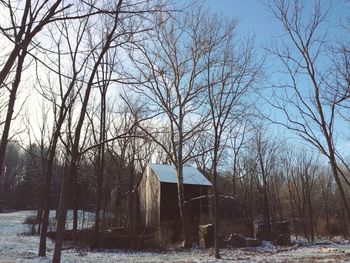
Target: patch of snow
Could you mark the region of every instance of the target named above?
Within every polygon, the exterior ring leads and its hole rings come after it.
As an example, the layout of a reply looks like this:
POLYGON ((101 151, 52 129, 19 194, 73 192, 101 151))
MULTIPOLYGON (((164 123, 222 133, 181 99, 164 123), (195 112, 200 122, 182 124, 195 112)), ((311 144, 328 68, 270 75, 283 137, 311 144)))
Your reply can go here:
MULTIPOLYGON (((212 255, 212 249, 207 250, 203 250, 196 247, 190 250, 156 252, 138 251, 125 251, 116 249, 108 250, 80 250, 67 248, 62 251, 62 262, 66 263, 81 262, 85 263, 100 262, 187 262, 349 262, 350 256, 350 243, 340 239, 338 243, 333 241, 320 243, 307 244, 307 246, 299 244, 289 247, 283 247, 275 246, 270 242, 263 242, 261 246, 254 248, 230 249, 220 249, 222 260, 216 260, 212 255)), ((23 223, 26 216, 35 216, 35 211, 21 211, 10 213, 0 213, 0 262, 49 263, 52 259, 54 244, 49 238, 47 241, 47 256, 41 258, 37 257, 39 237, 37 236, 22 235, 29 230, 23 223)), ((69 222, 71 217, 69 214, 68 220, 69 222)))

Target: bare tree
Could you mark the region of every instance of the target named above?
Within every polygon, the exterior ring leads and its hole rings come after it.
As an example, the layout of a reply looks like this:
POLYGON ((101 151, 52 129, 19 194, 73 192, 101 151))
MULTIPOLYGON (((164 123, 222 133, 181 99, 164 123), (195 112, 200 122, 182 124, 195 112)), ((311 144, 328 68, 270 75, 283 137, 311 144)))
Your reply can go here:
POLYGON ((38 44, 33 40, 46 25, 56 20, 64 19, 63 15, 63 11, 70 7, 70 5, 64 5, 62 0, 52 1, 54 2, 44 1, 15 1, 18 3, 1 1, 0 4, 4 6, 8 16, 9 25, 3 24, 0 27, 0 31, 12 45, 12 49, 4 60, 5 60, 0 71, 0 90, 7 89, 9 94, 5 119, 0 144, 0 175, 1 177, 3 163, 13 115, 17 92, 20 85, 22 73, 26 67, 25 62, 27 55, 33 54, 33 50, 38 44))
POLYGON ((315 162, 311 159, 313 158, 308 158, 304 156, 301 163, 301 170, 299 171, 302 187, 303 195, 308 209, 309 227, 310 231, 311 241, 314 241, 315 235, 315 220, 314 211, 312 203, 312 200, 315 183, 315 179, 318 168, 314 163, 315 162))
POLYGON ((46 169, 43 184, 43 211, 41 231, 40 235, 39 256, 45 256, 46 252, 46 236, 48 225, 50 209, 51 186, 53 173, 54 163, 56 152, 64 125, 67 120, 69 127, 70 117, 67 118, 67 115, 71 115, 72 106, 75 102, 79 90, 82 86, 79 80, 79 75, 84 73, 87 59, 78 62, 80 49, 83 43, 83 37, 86 33, 89 16, 78 21, 74 21, 77 26, 77 30, 73 33, 71 30, 73 27, 70 21, 65 21, 56 24, 49 30, 51 38, 55 45, 56 50, 50 51, 54 54, 57 54, 57 62, 55 71, 59 74, 48 74, 47 84, 42 80, 38 79, 38 83, 41 87, 40 93, 48 100, 52 103, 54 118, 53 131, 51 135, 47 159, 46 169), (67 54, 63 51, 67 48, 69 52, 67 54), (69 69, 64 67, 70 65, 69 69), (58 83, 57 87, 54 83, 58 83))
POLYGON ((115 39, 115 34, 117 30, 119 23, 119 18, 122 1, 118 1, 116 5, 113 17, 113 23, 106 33, 105 39, 101 45, 97 54, 97 58, 95 62, 89 75, 88 80, 83 98, 78 121, 75 130, 74 138, 71 150, 71 157, 69 170, 63 178, 61 194, 57 222, 57 230, 56 241, 53 259, 53 262, 60 262, 62 246, 63 237, 65 226, 66 217, 67 209, 67 204, 69 193, 69 185, 72 179, 76 176, 80 154, 79 151, 82 128, 84 121, 89 100, 90 94, 93 84, 95 80, 95 76, 102 60, 108 50, 115 39))
MULTIPOLYGON (((98 83, 97 75, 102 62, 106 60, 107 50, 119 48, 129 42, 139 33, 149 29, 149 27, 145 27, 144 22, 147 14, 157 12, 164 6, 154 2, 146 1, 126 2, 120 0, 109 7, 110 11, 104 9, 105 6, 100 7, 91 4, 91 9, 105 10, 102 15, 108 18, 109 22, 107 26, 103 23, 101 33, 101 38, 97 39, 89 38, 91 48, 90 64, 88 71, 83 78, 84 93, 80 89, 80 95, 82 100, 77 117, 77 121, 74 127, 74 135, 71 146, 69 150, 70 156, 68 172, 64 174, 58 213, 56 242, 54 251, 53 262, 60 262, 62 246, 67 210, 67 205, 69 194, 69 190, 70 186, 77 174, 78 166, 81 155, 85 153, 93 148, 118 138, 106 139, 106 141, 87 147, 81 151, 81 139, 87 111, 91 93, 93 88, 98 83)), ((103 17, 98 21, 103 22, 103 17)), ((93 24, 97 25, 95 19, 93 24)))
MULTIPOLYGON (((100 224, 100 216, 103 197, 103 191, 105 167, 105 159, 106 147, 105 142, 107 138, 107 132, 109 129, 108 118, 108 102, 107 97, 108 91, 113 83, 113 74, 117 65, 117 49, 109 49, 104 57, 103 57, 96 75, 96 85, 97 83, 100 99, 99 108, 95 114, 99 114, 96 118, 98 121, 98 125, 94 124, 95 120, 94 116, 89 117, 92 127, 92 132, 94 144, 98 145, 97 147, 96 159, 94 163, 96 163, 96 188, 97 196, 95 214, 95 230, 94 245, 98 246, 99 242, 100 224)), ((93 42, 94 35, 89 34, 90 42, 93 42)), ((109 21, 105 20, 106 26, 108 26, 109 21)), ((94 60, 98 59, 94 54, 94 60)))
MULTIPOLYGON (((314 204, 316 182, 317 180, 321 181, 319 178, 320 169, 317 158, 313 157, 313 153, 293 151, 287 149, 282 156, 282 166, 285 172, 286 177, 285 178, 288 189, 290 201, 290 210, 294 219, 301 219, 304 236, 314 241, 315 235, 315 226, 316 226, 314 209, 315 203, 314 204)), ((326 187, 323 183, 321 187, 326 187)), ((298 231, 296 225, 296 232, 298 231)))
POLYGON ((263 203, 263 214, 265 223, 267 228, 267 232, 268 238, 272 238, 271 213, 271 193, 270 189, 271 185, 271 178, 274 174, 274 170, 276 169, 278 160, 278 154, 279 143, 276 139, 272 138, 268 138, 262 127, 257 127, 252 145, 252 152, 254 152, 256 163, 256 172, 257 187, 262 197, 263 203))
POLYGON ((326 227, 327 233, 329 236, 331 232, 330 225, 331 205, 332 190, 333 178, 332 176, 329 172, 325 171, 321 172, 321 173, 319 177, 320 180, 319 185, 321 189, 323 208, 325 214, 326 220, 326 227))
POLYGON ((274 84, 276 99, 271 105, 285 115, 285 121, 273 120, 273 122, 280 124, 294 132, 303 139, 318 150, 328 159, 347 217, 348 224, 350 221, 350 209, 341 179, 348 183, 347 179, 343 174, 339 172, 337 153, 335 143, 335 119, 337 115, 337 108, 339 97, 339 93, 335 94, 331 92, 334 88, 332 78, 328 71, 330 67, 325 61, 325 52, 327 52, 326 37, 322 30, 322 26, 325 22, 329 12, 329 8, 323 11, 320 1, 316 1, 313 10, 313 14, 308 17, 304 16, 302 3, 300 2, 277 0, 271 5, 271 10, 282 26, 287 35, 291 45, 281 47, 277 44, 271 49, 272 53, 278 57, 286 70, 285 73, 288 78, 288 82, 275 85, 274 84))
MULTIPOLYGON (((32 158, 40 160, 39 164, 34 168, 40 176, 40 182, 38 185, 37 192, 41 194, 40 198, 42 202, 44 201, 43 194, 44 192, 43 187, 44 187, 43 183, 45 175, 46 169, 47 158, 48 150, 48 142, 47 140, 51 131, 48 123, 49 119, 49 108, 46 104, 46 102, 42 97, 42 102, 39 104, 41 112, 40 113, 36 113, 39 118, 35 121, 37 125, 34 124, 34 120, 30 116, 26 114, 26 124, 28 132, 27 139, 29 138, 29 150, 32 150, 32 147, 36 146, 39 148, 39 152, 34 152, 28 151, 27 154, 32 155, 32 158)), ((43 210, 43 202, 38 208, 37 214, 37 218, 39 222, 38 229, 38 234, 40 234, 43 210)))
POLYGON ((179 211, 182 223, 182 229, 184 236, 184 247, 191 247, 191 235, 190 222, 185 199, 183 181, 183 165, 193 158, 192 151, 199 133, 203 130, 203 125, 206 121, 208 114, 200 115, 203 101, 203 93, 206 89, 206 84, 204 80, 206 48, 204 44, 207 39, 208 28, 204 25, 204 14, 202 8, 197 9, 192 9, 175 17, 162 15, 157 17, 158 26, 144 43, 136 43, 137 52, 132 57, 132 61, 139 75, 133 77, 136 83, 134 91, 148 102, 149 109, 159 120, 168 139, 170 146, 164 145, 157 135, 160 127, 154 128, 139 126, 142 130, 162 147, 170 161, 174 165, 177 178, 179 211))
POLYGON ((218 203, 218 189, 217 185, 218 169, 222 153, 227 145, 230 135, 230 129, 243 118, 248 107, 248 101, 243 101, 248 92, 253 86, 258 76, 260 66, 254 61, 252 44, 249 40, 244 47, 234 42, 233 37, 234 30, 236 25, 234 21, 228 21, 222 20, 215 16, 211 16, 207 13, 206 18, 208 26, 207 33, 207 48, 205 56, 207 60, 206 70, 207 72, 207 97, 211 123, 209 130, 212 139, 210 148, 212 149, 211 160, 211 177, 213 184, 214 231, 215 251, 215 257, 220 259, 219 248, 218 231, 219 221, 217 209, 218 203))

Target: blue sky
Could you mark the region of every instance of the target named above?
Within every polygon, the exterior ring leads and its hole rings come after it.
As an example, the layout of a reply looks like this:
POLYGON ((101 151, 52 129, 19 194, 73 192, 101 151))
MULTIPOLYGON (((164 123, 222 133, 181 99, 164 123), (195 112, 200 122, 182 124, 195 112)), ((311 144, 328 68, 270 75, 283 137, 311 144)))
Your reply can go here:
MULTIPOLYGON (((283 31, 281 26, 278 21, 274 18, 272 13, 267 4, 274 2, 271 0, 206 0, 205 2, 213 12, 218 12, 225 16, 232 17, 238 20, 238 26, 237 31, 240 37, 253 34, 255 35, 256 45, 263 53, 263 47, 268 45, 274 37, 283 38, 283 31)), ((329 15, 327 19, 328 21, 321 30, 327 33, 331 40, 349 39, 340 26, 341 22, 350 16, 350 1, 344 0, 320 0, 323 7, 328 6, 332 3, 329 15)), ((339 150, 347 155, 350 155, 350 147, 348 131, 350 125, 338 120, 337 135, 339 150)), ((272 70, 279 67, 278 61, 267 59, 268 67, 265 67, 266 73, 272 82, 278 75, 272 70)), ((311 14, 315 3, 313 0, 300 0, 300 3, 305 4, 305 15, 311 14)), ((282 131, 288 138, 293 137, 295 138, 291 140, 301 141, 288 132, 282 131)))
MULTIPOLYGON (((255 34, 259 42, 262 43, 269 40, 272 36, 277 36, 281 34, 281 26, 277 23, 267 5, 273 2, 272 0, 205 0, 206 4, 213 10, 229 17, 232 17, 238 20, 238 29, 239 33, 250 34, 255 34)), ((336 35, 341 33, 337 26, 339 25, 340 19, 343 19, 350 14, 350 1, 344 0, 321 0, 321 5, 326 6, 333 2, 329 19, 330 23, 329 24, 332 32, 336 35)), ((301 3, 307 6, 306 10, 308 10, 307 8, 312 8, 314 4, 314 0, 301 0, 301 3)))
MULTIPOLYGON (((237 30, 240 35, 247 35, 255 34, 258 45, 262 46, 268 43, 271 39, 271 37, 281 36, 282 32, 281 25, 276 21, 267 4, 274 2, 271 0, 203 0, 210 8, 210 9, 226 16, 235 18, 238 22, 238 26, 237 30)), ((336 38, 342 38, 344 31, 340 28, 341 20, 343 20, 350 16, 350 0, 320 0, 322 5, 323 6, 327 6, 332 2, 332 7, 330 10, 328 27, 324 29, 336 38)), ((300 0, 301 3, 306 6, 306 13, 311 12, 315 2, 314 0, 300 0)))
POLYGON ((238 32, 245 34, 255 34, 259 40, 263 40, 269 38, 272 34, 276 34, 281 31, 279 31, 279 27, 272 18, 272 16, 267 7, 262 1, 258 0, 206 0, 206 2, 211 9, 223 14, 223 15, 234 18, 238 20, 238 32))

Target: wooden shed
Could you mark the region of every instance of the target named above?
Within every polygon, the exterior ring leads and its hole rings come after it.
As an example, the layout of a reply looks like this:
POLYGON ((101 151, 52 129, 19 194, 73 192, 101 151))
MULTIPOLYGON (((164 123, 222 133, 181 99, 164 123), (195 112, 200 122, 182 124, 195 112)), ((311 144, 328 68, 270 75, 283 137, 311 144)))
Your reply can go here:
MULTIPOLYGON (((148 227, 160 226, 164 224, 173 224, 173 226, 180 229, 179 224, 181 223, 179 210, 177 188, 177 180, 174 165, 154 164, 149 164, 141 180, 139 188, 140 216, 141 226, 148 227)), ((186 201, 196 197, 207 195, 209 189, 212 185, 208 179, 195 168, 190 166, 183 167, 184 188, 186 201)), ((192 226, 197 226, 208 218, 208 198, 200 198, 189 202, 188 209, 190 216, 192 226)))

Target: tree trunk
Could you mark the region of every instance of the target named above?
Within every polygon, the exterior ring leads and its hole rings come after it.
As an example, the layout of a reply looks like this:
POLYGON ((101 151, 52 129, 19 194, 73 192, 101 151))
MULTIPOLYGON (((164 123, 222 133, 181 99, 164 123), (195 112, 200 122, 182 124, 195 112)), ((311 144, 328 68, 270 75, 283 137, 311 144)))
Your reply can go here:
POLYGON ((1 138, 0 145, 0 179, 2 176, 3 168, 8 140, 10 128, 14 111, 14 109, 17 93, 18 88, 20 83, 22 71, 23 69, 24 59, 27 52, 26 48, 25 47, 22 51, 21 55, 19 55, 16 69, 16 73, 15 78, 10 91, 10 95, 8 104, 7 108, 7 112, 1 138))
POLYGON ((97 197, 95 213, 95 224, 94 243, 94 247, 98 247, 99 246, 99 242, 100 224, 100 218, 101 204, 102 188, 102 184, 101 179, 99 176, 97 179, 97 197))
POLYGON ((259 153, 259 161, 261 170, 263 185, 263 193, 264 211, 265 223, 267 227, 268 237, 270 240, 271 236, 271 228, 270 215, 270 211, 268 195, 268 188, 267 175, 265 171, 265 169, 262 158, 261 153, 259 153))
POLYGON ((43 211, 41 207, 37 212, 37 216, 36 218, 39 223, 38 222, 38 227, 37 234, 40 235, 42 218, 43 211))
POLYGON ((136 217, 135 208, 136 210, 135 203, 135 194, 133 190, 134 190, 135 173, 134 168, 135 160, 134 155, 135 157, 135 140, 133 143, 133 153, 130 168, 130 182, 129 186, 130 198, 129 208, 130 222, 130 242, 131 248, 135 248, 136 247, 135 236, 136 221, 136 217))
POLYGON ((190 221, 189 218, 187 205, 185 203, 185 198, 183 180, 183 168, 182 163, 177 169, 176 173, 177 175, 178 180, 177 184, 178 190, 178 197, 180 216, 182 224, 182 230, 184 237, 184 247, 186 248, 190 248, 192 244, 191 245, 192 240, 191 235, 190 221))
POLYGON ((72 238, 73 244, 75 245, 77 244, 77 240, 78 222, 78 201, 77 182, 77 174, 76 172, 73 176, 72 180, 73 196, 73 221, 72 238))
MULTIPOLYGON (((62 104, 60 111, 59 118, 56 125, 56 129, 53 135, 51 145, 49 149, 45 175, 44 174, 43 193, 43 209, 42 226, 40 236, 39 252, 39 256, 46 256, 46 241, 50 210, 51 190, 51 185, 53 174, 54 161, 56 152, 57 145, 61 129, 67 112, 64 108, 65 103, 68 97, 68 95, 73 87, 74 81, 72 81, 68 90, 63 99, 62 104)), ((56 220, 57 218, 57 210, 56 212, 56 220)), ((75 76, 72 78, 74 79, 77 77, 75 76)))
POLYGON ((217 172, 216 161, 214 165, 213 178, 213 200, 214 226, 214 240, 215 254, 215 258, 220 259, 220 253, 219 234, 219 227, 218 208, 218 198, 217 179, 217 172))
POLYGON ((308 196, 307 200, 308 204, 309 215, 310 233, 311 237, 311 241, 314 242, 315 233, 314 232, 314 218, 312 206, 311 201, 311 196, 308 196))
POLYGON ((328 201, 326 201, 325 204, 326 221, 326 225, 328 236, 331 236, 330 229, 329 213, 328 205, 328 201))
POLYGON ((71 191, 72 179, 75 175, 77 171, 77 156, 72 157, 69 172, 64 174, 62 183, 60 200, 57 219, 57 226, 55 246, 52 263, 60 263, 62 246, 64 238, 65 232, 65 227, 67 215, 67 210, 69 194, 71 191))
POLYGON ((233 200, 232 209, 232 216, 233 220, 234 220, 236 213, 236 191, 237 193, 236 187, 237 189, 236 185, 237 169, 237 155, 235 151, 234 155, 233 170, 232 193, 233 200))
MULTIPOLYGON (((102 203, 102 191, 104 175, 105 155, 105 149, 104 144, 101 144, 98 149, 98 153, 97 176, 97 196, 95 216, 95 227, 94 246, 98 247, 99 245, 100 220, 101 207, 102 203)), ((101 99, 101 105, 100 110, 101 108, 100 119, 100 135, 99 142, 101 143, 105 141, 106 135, 106 95, 108 86, 104 86, 100 87, 101 99)))
POLYGON ((214 133, 215 133, 214 145, 213 154, 212 164, 213 194, 213 202, 214 224, 214 239, 215 257, 216 259, 220 259, 220 254, 219 233, 219 228, 218 207, 218 191, 217 180, 218 174, 217 170, 218 160, 219 148, 220 136, 219 136, 217 127, 214 125, 215 129, 214 133))
POLYGON ((335 158, 334 153, 335 152, 331 151, 330 158, 329 157, 333 175, 335 179, 337 186, 339 192, 341 197, 343 207, 345 211, 344 211, 346 215, 345 216, 347 220, 345 221, 346 229, 346 237, 348 237, 348 233, 347 230, 349 229, 350 219, 350 211, 346 196, 342 185, 338 174, 336 161, 335 158))
POLYGON ((50 195, 51 187, 52 173, 53 173, 52 169, 53 165, 53 158, 49 157, 47 169, 47 172, 45 173, 43 191, 44 191, 43 198, 43 212, 41 230, 40 234, 39 253, 38 252, 39 257, 45 256, 46 254, 46 242, 47 232, 49 220, 50 209, 50 205, 51 193, 50 195))

